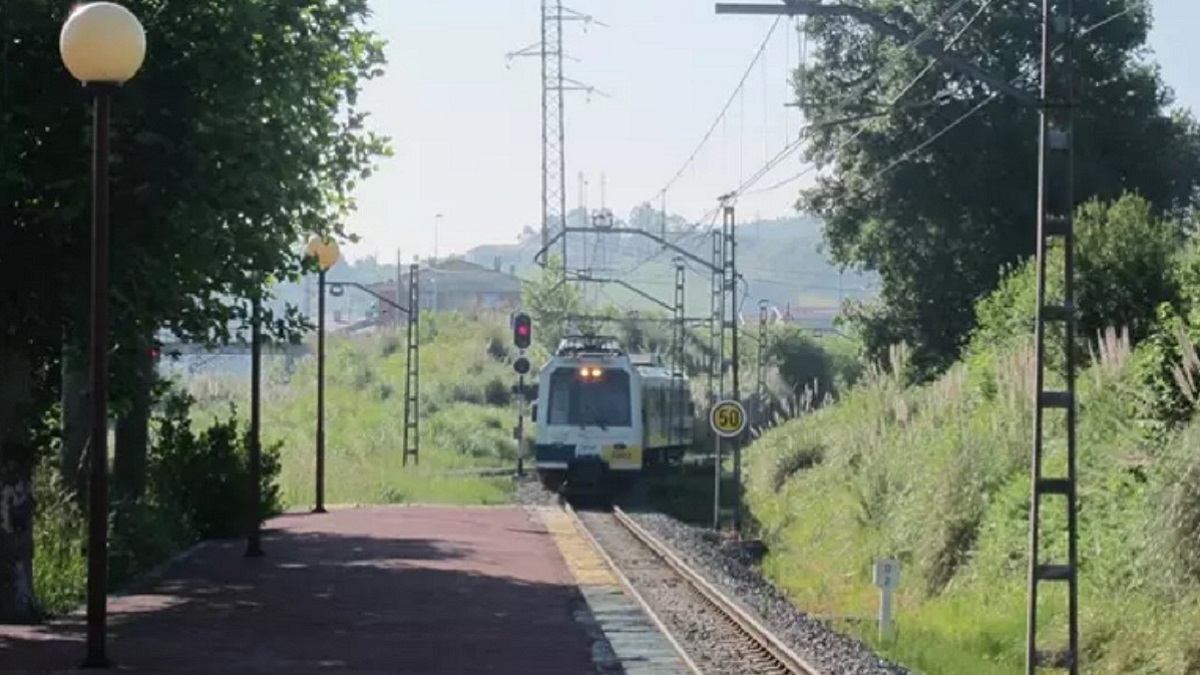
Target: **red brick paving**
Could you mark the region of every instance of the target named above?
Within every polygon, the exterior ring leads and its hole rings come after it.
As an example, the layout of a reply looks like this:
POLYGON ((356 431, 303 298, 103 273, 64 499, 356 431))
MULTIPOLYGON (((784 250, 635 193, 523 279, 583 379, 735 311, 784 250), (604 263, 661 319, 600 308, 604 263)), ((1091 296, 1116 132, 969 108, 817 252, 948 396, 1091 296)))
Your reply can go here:
MULTIPOLYGON (((119 672, 240 674, 245 673, 533 674, 580 675, 593 673, 590 641, 571 615, 583 602, 550 536, 518 508, 381 507, 284 516, 269 522, 264 540, 265 558, 243 559, 244 542, 211 542, 136 595, 110 598, 110 654, 119 672)), ((82 617, 73 617, 46 627, 0 627, 0 672, 43 673, 72 672, 83 657, 82 617)))

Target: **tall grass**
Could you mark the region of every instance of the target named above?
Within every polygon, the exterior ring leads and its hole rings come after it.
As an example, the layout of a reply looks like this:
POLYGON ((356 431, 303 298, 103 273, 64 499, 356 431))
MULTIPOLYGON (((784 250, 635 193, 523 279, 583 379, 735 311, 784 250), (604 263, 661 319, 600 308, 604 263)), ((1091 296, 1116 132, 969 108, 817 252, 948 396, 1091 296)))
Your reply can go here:
MULTIPOLYGON (((327 336, 325 401, 326 456, 325 497, 327 503, 396 503, 400 502, 501 503, 509 499, 512 479, 465 476, 454 472, 476 468, 515 467, 516 449, 510 430, 516 419, 511 385, 515 382, 505 344, 505 325, 499 320, 475 319, 454 315, 439 315, 426 320, 420 349, 419 462, 403 462, 405 351, 403 334, 387 333, 356 337, 327 336)), ((262 406, 264 443, 281 442, 281 490, 284 503, 291 508, 311 507, 315 493, 316 364, 314 358, 304 358, 289 372, 278 356, 265 367, 262 406)), ((250 400, 246 378, 208 376, 192 378, 187 385, 201 402, 200 417, 216 414, 232 402, 245 411, 250 400)))
MULTIPOLYGON (((870 623, 840 622, 919 673, 954 675, 1019 672, 1024 656, 1030 449, 1032 434, 1032 351, 1027 341, 1017 341, 1004 350, 979 352, 927 386, 906 389, 891 373, 903 372, 902 363, 868 371, 862 383, 838 402, 768 431, 746 453, 747 499, 771 549, 763 568, 806 611, 838 617, 874 616, 879 598, 870 578, 871 561, 878 556, 896 556, 903 565, 895 638, 881 645, 870 623)), ((1132 355, 1127 334, 1108 331, 1093 350, 1097 361, 1079 377, 1080 544, 1082 627, 1086 673, 1200 673, 1200 565, 1188 564, 1200 549, 1200 463, 1196 450, 1200 427, 1189 427, 1160 449, 1146 448, 1130 399, 1132 355)), ((1049 588, 1040 601, 1040 638, 1047 648, 1063 645, 1066 607, 1063 589, 1049 588)), ((1062 502, 1048 497, 1043 508, 1043 537, 1049 561, 1066 558, 1062 502)), ((1060 476, 1065 466, 1062 417, 1047 414, 1046 474, 1060 476)))

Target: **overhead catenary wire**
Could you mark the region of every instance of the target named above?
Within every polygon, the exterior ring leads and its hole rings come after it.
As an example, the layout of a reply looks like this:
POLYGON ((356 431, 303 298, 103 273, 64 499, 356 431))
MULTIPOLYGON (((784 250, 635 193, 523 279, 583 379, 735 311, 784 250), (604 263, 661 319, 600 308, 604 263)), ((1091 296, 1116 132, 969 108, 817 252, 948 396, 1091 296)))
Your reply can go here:
MULTIPOLYGON (((866 183, 871 184, 893 169, 908 160, 977 113, 989 104, 999 98, 1002 92, 994 91, 967 111, 918 145, 904 153, 867 179, 866 183)), ((1144 6, 1146 0, 1134 0, 1124 9, 1081 29, 1076 37, 1083 37, 1095 30, 1131 12, 1144 6)), ((1022 78, 1018 75, 1009 81, 1010 86, 1018 84, 1022 78)), ((1057 55, 1063 46, 1059 45, 1052 52, 1052 56, 1057 55)))
MULTIPOLYGON (((755 179, 738 187, 733 194, 761 194, 773 191, 799 179, 816 169, 816 164, 810 164, 794 175, 763 188, 751 191, 749 189, 755 182, 780 163, 781 159, 753 178, 755 179)), ((936 65, 936 61, 931 61, 898 92, 884 107, 892 108, 936 65)), ((995 0, 984 0, 974 14, 946 43, 946 47, 953 46, 978 19, 995 0)), ((862 124, 856 132, 838 144, 835 152, 840 151, 864 133, 868 127, 869 122, 863 119, 862 124)), ((967 0, 962 0, 946 10, 935 24, 939 25, 949 19, 951 14, 963 6, 967 0)), ((904 46, 902 52, 912 48, 933 31, 932 25, 904 46)), ((858 95, 882 73, 881 69, 859 87, 858 95)), ((795 140, 792 145, 784 149, 780 154, 785 154, 801 142, 802 137, 795 140)))
POLYGON ((776 17, 737 84, 720 111, 693 151, 671 178, 651 198, 643 201, 652 203, 667 191, 691 164, 708 141, 717 127, 724 119, 727 112, 734 101, 742 91, 749 77, 765 50, 771 38, 783 17, 776 17))
MULTIPOLYGON (((805 133, 813 125, 807 124, 802 127, 793 139, 749 177, 740 180, 740 184, 726 195, 726 199, 733 200, 746 193, 766 175, 789 157, 794 150, 805 140, 805 133)), ((968 0, 958 0, 939 15, 937 19, 904 45, 901 49, 901 54, 910 51, 939 28, 966 4, 968 0)), ((672 243, 677 245, 687 239, 705 236, 715 223, 715 218, 722 208, 718 205, 697 220, 698 226, 690 231, 681 232, 672 243), (706 228, 698 224, 710 220, 714 221, 706 228)), ((984 0, 969 19, 947 42, 947 46, 951 46, 961 38, 995 0, 984 0)), ((727 102, 717 120, 721 119, 744 82, 749 72, 759 60, 763 49, 778 24, 778 16, 761 47, 755 56, 734 93, 727 102)), ((888 106, 893 106, 907 93, 935 66, 937 62, 930 62, 889 101, 888 106)), ((877 70, 846 96, 845 100, 852 100, 860 95, 887 71, 885 67, 877 70)), ((811 165, 797 174, 749 194, 757 194, 777 189, 796 180, 815 169, 815 165, 811 165)), ((703 139, 676 174, 660 192, 660 194, 674 183, 703 147, 707 139, 703 139)), ((865 122, 857 132, 839 144, 838 149, 844 148, 869 128, 865 122)), ((628 269, 625 274, 633 273, 662 253, 656 252, 628 269)), ((933 138, 920 148, 907 152, 908 158, 937 139, 933 138)))

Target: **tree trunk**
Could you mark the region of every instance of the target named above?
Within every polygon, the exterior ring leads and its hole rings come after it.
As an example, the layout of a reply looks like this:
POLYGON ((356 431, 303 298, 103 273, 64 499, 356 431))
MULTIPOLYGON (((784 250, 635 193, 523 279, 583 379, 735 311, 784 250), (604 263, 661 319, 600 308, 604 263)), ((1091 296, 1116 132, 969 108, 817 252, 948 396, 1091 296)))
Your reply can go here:
POLYGON ((82 508, 86 492, 86 471, 82 463, 83 451, 89 439, 89 376, 87 359, 85 355, 72 349, 71 345, 65 343, 62 358, 62 370, 60 475, 65 489, 73 493, 82 508))
POLYGON ((133 346, 136 353, 129 354, 128 361, 132 367, 131 405, 128 413, 117 421, 115 436, 115 453, 113 469, 113 495, 116 500, 132 502, 141 498, 145 492, 151 400, 151 391, 155 374, 153 358, 150 352, 150 343, 146 343, 133 346))
POLYGON ((27 354, 7 346, 0 348, 0 430, 0 623, 33 623, 40 619, 33 588, 33 516, 34 512, 33 471, 36 456, 31 437, 33 402, 33 361, 27 354))

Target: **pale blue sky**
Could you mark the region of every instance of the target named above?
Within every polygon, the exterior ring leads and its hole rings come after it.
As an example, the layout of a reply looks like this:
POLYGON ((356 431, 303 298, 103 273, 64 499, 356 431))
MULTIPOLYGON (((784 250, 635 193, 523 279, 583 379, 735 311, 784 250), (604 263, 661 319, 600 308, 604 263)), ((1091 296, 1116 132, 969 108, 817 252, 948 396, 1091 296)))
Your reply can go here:
MULTIPOLYGON (((392 137, 396 153, 356 192, 360 208, 348 224, 363 240, 344 249, 350 259, 376 253, 389 262, 399 247, 406 258, 434 253, 433 215, 443 213, 438 242, 439 254, 460 253, 479 243, 511 243, 523 226, 540 223, 540 60, 536 57, 504 57, 539 40, 539 0, 459 0, 452 2, 373 0, 372 27, 389 41, 387 74, 369 85, 361 99, 373 128, 392 137)), ((580 61, 566 61, 565 73, 612 96, 566 95, 568 209, 579 203, 578 172, 587 174, 589 209, 600 205, 601 173, 606 175, 605 201, 620 215, 657 192, 688 157, 729 96, 774 20, 770 17, 716 16, 711 0, 575 0, 566 4, 609 25, 605 27, 567 23, 563 51, 580 61)), ((695 220, 714 206, 716 196, 734 188, 781 148, 802 122, 797 110, 782 106, 790 98, 786 73, 797 61, 798 41, 786 21, 777 29, 743 91, 702 152, 667 193, 667 209, 695 220)), ((1181 104, 1200 110, 1200 81, 1189 68, 1200 23, 1200 0, 1152 0, 1155 22, 1150 44, 1181 104)), ((790 215, 797 182, 787 188, 739 199, 740 217, 790 215)), ((766 186, 802 169, 799 158, 785 160, 757 185, 766 186)))

